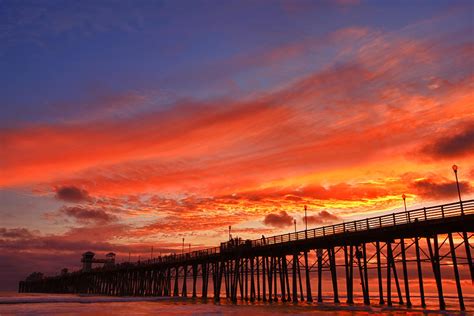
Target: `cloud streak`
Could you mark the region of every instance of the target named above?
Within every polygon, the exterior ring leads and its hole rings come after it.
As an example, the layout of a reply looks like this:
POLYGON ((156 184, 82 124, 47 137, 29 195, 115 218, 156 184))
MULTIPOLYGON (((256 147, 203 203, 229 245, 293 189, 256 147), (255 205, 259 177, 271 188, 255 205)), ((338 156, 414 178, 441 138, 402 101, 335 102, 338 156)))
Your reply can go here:
POLYGON ((69 207, 65 207, 61 208, 59 212, 67 216, 75 219, 79 222, 84 222, 86 223, 91 222, 102 223, 102 224, 116 221, 118 219, 117 216, 110 214, 103 210, 77 206, 73 206, 69 207))

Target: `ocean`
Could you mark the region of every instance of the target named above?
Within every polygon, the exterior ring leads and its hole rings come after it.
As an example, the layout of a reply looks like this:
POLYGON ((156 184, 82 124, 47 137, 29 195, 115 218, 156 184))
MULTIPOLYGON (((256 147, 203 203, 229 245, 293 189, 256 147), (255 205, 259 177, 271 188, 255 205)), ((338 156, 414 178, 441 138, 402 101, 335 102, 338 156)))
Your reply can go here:
MULTIPOLYGON (((393 307, 379 306, 373 297, 372 306, 364 306, 361 302, 350 306, 342 303, 337 305, 333 304, 330 297, 325 297, 326 303, 312 303, 300 302, 296 304, 279 302, 275 303, 264 303, 260 302, 252 303, 243 301, 233 304, 223 299, 217 304, 211 299, 204 301, 200 299, 168 298, 158 297, 119 297, 61 294, 22 294, 11 292, 0 292, 0 315, 150 315, 250 315, 254 316, 263 315, 364 315, 372 314, 403 315, 460 315, 457 298, 452 296, 446 298, 447 311, 438 311, 437 306, 437 298, 433 296, 426 297, 428 308, 424 310, 418 306, 418 298, 412 298, 414 307, 409 309, 394 302, 393 307)), ((465 297, 466 315, 474 315, 474 297, 465 297)), ((356 296, 357 301, 362 302, 362 297, 356 296)))

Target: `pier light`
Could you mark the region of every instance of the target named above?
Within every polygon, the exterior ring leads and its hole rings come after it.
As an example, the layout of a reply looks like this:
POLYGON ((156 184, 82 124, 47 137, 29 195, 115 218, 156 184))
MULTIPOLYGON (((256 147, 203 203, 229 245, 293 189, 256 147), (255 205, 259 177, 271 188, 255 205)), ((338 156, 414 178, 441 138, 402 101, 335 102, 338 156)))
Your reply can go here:
POLYGON ((452 167, 453 171, 454 171, 456 183, 458 196, 459 197, 459 201, 461 208, 461 213, 464 214, 462 203, 461 195, 460 190, 459 182, 458 177, 458 166, 455 164, 453 164, 452 167))
POLYGON ((307 205, 304 205, 305 217, 305 230, 307 230, 307 205))
POLYGON ((404 202, 404 206, 405 212, 407 212, 406 199, 406 195, 404 194, 402 194, 402 198, 404 202))
POLYGON ((294 219, 294 226, 295 234, 297 230, 296 229, 296 219, 294 219))

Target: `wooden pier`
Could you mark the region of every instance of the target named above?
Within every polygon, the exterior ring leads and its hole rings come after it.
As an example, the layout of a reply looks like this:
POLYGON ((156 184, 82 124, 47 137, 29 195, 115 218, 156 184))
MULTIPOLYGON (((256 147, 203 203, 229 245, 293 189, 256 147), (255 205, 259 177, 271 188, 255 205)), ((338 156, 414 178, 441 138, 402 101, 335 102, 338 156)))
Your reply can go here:
POLYGON ((440 310, 446 309, 443 280, 454 280, 458 296, 459 309, 464 311, 463 286, 460 276, 460 266, 469 271, 471 282, 467 286, 474 286, 474 268, 472 260, 470 240, 474 231, 474 199, 392 214, 253 240, 231 240, 218 247, 158 258, 141 263, 126 263, 84 271, 79 271, 33 281, 20 281, 18 292, 66 293, 80 293, 123 296, 172 296, 212 298, 217 301, 224 297, 232 302, 245 301, 323 302, 323 283, 330 284, 331 302, 353 304, 356 288, 363 294, 363 304, 403 304, 410 307, 414 304, 411 289, 416 288, 418 294, 416 305, 426 307, 424 278, 434 278, 440 310), (342 286, 346 292, 340 294, 342 286), (318 294, 313 298, 313 292, 318 294))

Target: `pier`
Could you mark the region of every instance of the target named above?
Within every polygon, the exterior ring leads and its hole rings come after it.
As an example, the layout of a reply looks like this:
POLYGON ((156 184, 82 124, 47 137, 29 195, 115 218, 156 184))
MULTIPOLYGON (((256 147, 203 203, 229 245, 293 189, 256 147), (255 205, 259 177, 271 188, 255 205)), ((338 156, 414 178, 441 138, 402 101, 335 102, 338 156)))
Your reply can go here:
POLYGON ((323 297, 323 280, 328 281, 332 295, 331 302, 353 304, 355 291, 363 293, 363 304, 369 305, 375 303, 389 306, 400 304, 410 307, 414 304, 410 290, 417 287, 416 305, 426 307, 424 278, 430 277, 435 279, 438 302, 441 310, 446 309, 443 282, 447 277, 455 283, 460 310, 465 310, 463 292, 466 282, 461 283, 460 266, 469 271, 471 282, 467 286, 474 284, 474 268, 472 260, 470 240, 474 232, 474 199, 460 202, 438 205, 279 235, 252 240, 231 239, 218 247, 161 257, 143 262, 117 264, 28 281, 20 281, 19 292, 64 293, 76 293, 123 296, 168 296, 212 298, 218 302, 222 297, 236 303, 241 300, 246 301, 323 302, 323 297))

